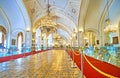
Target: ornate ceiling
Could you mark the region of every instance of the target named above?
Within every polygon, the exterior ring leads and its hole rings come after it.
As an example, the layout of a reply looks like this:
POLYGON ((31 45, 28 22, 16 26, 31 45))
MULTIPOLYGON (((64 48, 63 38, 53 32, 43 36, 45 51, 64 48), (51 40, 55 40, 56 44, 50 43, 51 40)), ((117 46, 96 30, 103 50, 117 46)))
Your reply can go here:
MULTIPOLYGON (((23 1, 27 9, 32 22, 31 21, 34 30, 36 30, 36 28, 38 28, 41 24, 41 18, 42 18, 47 15, 48 15, 48 1, 49 1, 50 8, 49 6, 50 13, 49 15, 54 18, 51 18, 57 23, 57 27, 62 29, 65 30, 64 32, 69 34, 70 36, 70 34, 73 30, 78 24, 78 20, 80 5, 81 0, 24 0, 23 1)), ((66 36, 69 38, 67 35, 66 36)), ((61 33, 63 33, 62 31, 61 33)))
MULTIPOLYGON (((107 14, 106 7, 107 1, 109 1, 110 13, 110 17, 112 21, 112 24, 117 25, 118 21, 120 21, 120 9, 119 11, 120 4, 120 0, 49 0, 49 4, 50 6, 49 11, 50 9, 50 15, 57 24, 58 29, 58 33, 63 37, 68 38, 71 36, 73 29, 77 29, 79 25, 79 27, 84 26, 86 30, 99 31, 100 26, 104 24, 100 24, 103 23, 104 23, 106 12, 107 14), (67 34, 64 34, 65 33, 67 34)), ((48 0, 0 0, 0 25, 4 26, 7 30, 8 33, 10 29, 13 36, 20 32, 25 32, 27 28, 30 28, 31 31, 34 30, 39 27, 39 24, 42 18, 48 14, 48 0)))

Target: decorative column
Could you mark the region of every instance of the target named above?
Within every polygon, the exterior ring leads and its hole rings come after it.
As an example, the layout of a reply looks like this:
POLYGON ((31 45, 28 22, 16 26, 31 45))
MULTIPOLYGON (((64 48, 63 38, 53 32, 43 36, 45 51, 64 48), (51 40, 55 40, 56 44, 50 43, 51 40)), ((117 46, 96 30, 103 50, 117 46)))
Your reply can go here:
POLYGON ((104 33, 103 29, 104 29, 103 25, 100 25, 100 46, 104 46, 104 33))
POLYGON ((73 33, 72 36, 72 46, 74 49, 75 45, 75 33, 73 33))
POLYGON ((49 33, 47 31, 46 35, 46 39, 45 37, 46 43, 46 49, 48 49, 48 42, 49 38, 48 40, 49 33))
POLYGON ((75 29, 73 30, 72 39, 72 46, 75 47, 76 45, 76 38, 77 34, 76 36, 77 33, 75 29))
POLYGON ((114 43, 113 42, 113 33, 111 31, 109 35, 110 39, 110 44, 114 43))
POLYGON ((39 35, 38 38, 38 42, 37 40, 38 45, 37 43, 38 49, 39 51, 40 49, 41 43, 40 45, 41 41, 40 42, 41 39, 39 35))
POLYGON ((45 33, 41 32, 41 50, 43 50, 44 46, 44 34, 45 33))
POLYGON ((84 43, 84 30, 83 25, 81 28, 79 24, 78 29, 78 46, 80 50, 81 58, 80 57, 81 64, 80 62, 81 66, 81 78, 84 78, 84 60, 83 55, 84 43))
POLYGON ((7 49, 9 49, 12 41, 11 37, 11 33, 9 32, 8 31, 6 41, 6 45, 7 49))
POLYGON ((109 45, 110 41, 110 32, 106 32, 105 35, 105 43, 108 43, 109 45))
POLYGON ((91 43, 90 32, 88 32, 88 44, 90 47, 91 43))
POLYGON ((83 30, 84 29, 80 28, 78 30, 78 46, 80 47, 84 46, 84 35, 83 30))
POLYGON ((118 29, 118 33, 119 45, 120 43, 120 22, 119 20, 118 29))
POLYGON ((48 41, 49 40, 47 36, 46 42, 47 46, 46 44, 46 49, 49 49, 48 42, 48 41))
POLYGON ((104 46, 104 36, 102 35, 100 35, 100 46, 104 46))
POLYGON ((35 36, 36 38, 36 32, 33 32, 32 35, 32 51, 34 51, 36 47, 35 38, 36 40, 35 36))
POLYGON ((54 44, 53 32, 52 35, 52 46, 49 48, 53 48, 54 44))
POLYGON ((26 50, 28 50, 29 51, 31 47, 31 34, 30 29, 27 29, 26 32, 25 40, 25 44, 26 50))
POLYGON ((70 37, 70 45, 72 48, 72 37, 70 37))
POLYGON ((89 32, 89 46, 92 46, 93 36, 92 37, 92 32, 89 32))
POLYGON ((75 39, 76 35, 75 30, 73 30, 72 38, 71 43, 72 47, 71 45, 72 49, 71 47, 72 51, 72 55, 73 61, 71 66, 72 68, 76 68, 75 62, 74 59, 74 50, 76 38, 75 39))
POLYGON ((44 49, 46 49, 47 45, 46 32, 44 35, 44 49))

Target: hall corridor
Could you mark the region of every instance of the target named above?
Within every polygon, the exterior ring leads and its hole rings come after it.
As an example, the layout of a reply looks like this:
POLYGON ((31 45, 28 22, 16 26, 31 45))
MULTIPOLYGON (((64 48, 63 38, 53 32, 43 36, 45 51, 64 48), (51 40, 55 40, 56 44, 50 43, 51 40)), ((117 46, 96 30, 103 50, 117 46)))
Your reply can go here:
POLYGON ((69 60, 70 58, 68 56, 67 52, 66 52, 63 50, 49 50, 49 51, 41 53, 39 53, 29 56, 22 58, 18 58, 20 59, 13 60, 6 62, 0 63, 0 78, 80 78, 81 74, 80 70, 78 69, 80 68, 73 68, 71 67, 72 63, 73 62, 69 60))

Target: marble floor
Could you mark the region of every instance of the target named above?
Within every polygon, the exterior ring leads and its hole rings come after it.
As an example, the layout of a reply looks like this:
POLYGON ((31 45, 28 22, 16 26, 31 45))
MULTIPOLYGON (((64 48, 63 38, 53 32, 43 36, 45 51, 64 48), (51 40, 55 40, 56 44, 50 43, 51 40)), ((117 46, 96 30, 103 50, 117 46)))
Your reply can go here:
POLYGON ((79 68, 73 68, 71 67, 72 61, 69 60, 67 52, 66 52, 63 50, 50 50, 50 51, 37 54, 29 56, 22 58, 18 58, 20 59, 13 60, 6 62, 0 63, 0 78, 81 78, 81 70, 80 72, 79 68))

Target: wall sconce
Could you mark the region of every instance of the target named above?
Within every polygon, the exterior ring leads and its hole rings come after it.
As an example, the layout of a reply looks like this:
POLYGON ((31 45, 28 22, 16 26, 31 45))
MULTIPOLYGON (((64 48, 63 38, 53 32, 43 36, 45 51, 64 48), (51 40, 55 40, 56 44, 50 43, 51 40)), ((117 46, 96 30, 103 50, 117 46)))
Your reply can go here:
POLYGON ((77 33, 77 30, 75 30, 74 33, 77 33))
POLYGON ((42 37, 43 39, 44 35, 42 32, 42 37))
POLYGON ((52 48, 54 45, 54 43, 52 43, 52 48))
POLYGON ((84 36, 84 40, 87 40, 89 38, 85 37, 84 36))
POLYGON ((77 31, 82 32, 83 32, 83 29, 81 28, 77 31))
POLYGON ((65 45, 67 43, 65 42, 62 44, 65 45))
POLYGON ((73 33, 73 37, 77 36, 75 35, 77 34, 73 33))
POLYGON ((26 31, 29 32, 30 32, 30 28, 27 28, 26 31))
POLYGON ((32 40, 33 41, 35 41, 34 37, 32 40))
POLYGON ((66 46, 70 45, 68 44, 67 42, 66 46))

